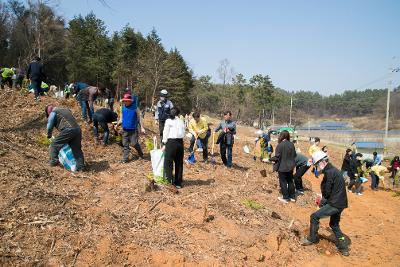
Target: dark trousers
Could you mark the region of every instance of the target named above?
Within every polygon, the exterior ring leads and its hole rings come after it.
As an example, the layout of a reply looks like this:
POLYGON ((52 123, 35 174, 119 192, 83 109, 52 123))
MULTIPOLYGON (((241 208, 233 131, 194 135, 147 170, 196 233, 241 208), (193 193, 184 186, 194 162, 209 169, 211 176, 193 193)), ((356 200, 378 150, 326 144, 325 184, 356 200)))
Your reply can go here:
POLYGON ((348 185, 348 190, 352 190, 353 185, 355 188, 355 193, 359 193, 361 191, 362 187, 361 188, 361 183, 357 177, 357 180, 354 176, 354 178, 350 177, 350 181, 348 185))
POLYGON ((138 153, 139 157, 143 158, 143 153, 141 147, 138 142, 138 130, 124 130, 123 128, 122 135, 123 155, 123 160, 128 162, 130 150, 130 144, 133 144, 134 147, 138 153))
POLYGON ((74 156, 77 163, 77 170, 82 170, 84 167, 84 157, 81 146, 82 134, 80 128, 67 128, 60 132, 60 133, 52 142, 50 148, 50 164, 55 166, 58 162, 58 154, 61 148, 66 144, 70 146, 74 156))
POLYGON ((5 78, 1 77, 1 73, 0 75, 1 83, 0 82, 1 86, 1 89, 4 89, 4 84, 8 84, 8 87, 11 88, 12 88, 13 83, 12 78, 13 77, 9 77, 5 78))
POLYGON ((89 116, 89 122, 92 122, 92 119, 94 114, 94 110, 93 103, 90 107, 89 101, 84 99, 82 99, 81 91, 80 91, 77 96, 76 98, 80 104, 82 115, 83 120, 87 121, 87 116, 89 116))
POLYGON ((42 81, 40 80, 31 80, 31 84, 33 89, 34 89, 35 98, 38 98, 41 91, 41 87, 42 81))
POLYGON ((305 174, 310 167, 311 166, 303 165, 301 166, 296 166, 296 172, 294 175, 294 177, 295 189, 300 191, 304 191, 302 180, 303 175, 305 174))
POLYGON ((293 178, 293 172, 278 172, 279 180, 281 191, 282 194, 284 199, 289 200, 290 198, 294 199, 295 197, 295 188, 293 178))
POLYGON ((114 103, 114 98, 110 98, 109 100, 108 98, 108 105, 110 110, 113 111, 114 103))
POLYGON ((339 209, 332 206, 328 204, 322 206, 319 210, 310 215, 310 231, 308 239, 312 242, 318 242, 318 237, 319 221, 323 218, 330 217, 329 225, 334 233, 338 241, 337 245, 339 249, 347 249, 347 243, 344 239, 344 235, 341 230, 339 224, 341 218, 341 214, 344 209, 339 209))
POLYGON ((98 135, 98 128, 99 124, 100 126, 103 130, 104 131, 103 144, 108 144, 109 132, 109 130, 107 122, 106 122, 104 117, 100 114, 94 114, 93 117, 93 124, 94 128, 93 129, 94 135, 97 139, 98 135))
POLYGON ((220 143, 220 151, 221 159, 224 165, 231 169, 232 166, 232 149, 233 145, 228 145, 224 143, 220 143))
MULTIPOLYGON (((200 140, 202 146, 203 152, 203 160, 207 160, 208 158, 208 144, 206 136, 204 139, 198 138, 197 140, 200 140)), ((192 153, 196 140, 194 137, 193 135, 190 142, 189 152, 192 153)))
POLYGON ((168 139, 165 149, 164 167, 166 178, 174 185, 181 186, 183 177, 183 168, 184 150, 183 139, 168 139), (175 166, 175 174, 173 175, 174 164, 175 166))
POLYGON ((160 137, 162 141, 163 136, 163 132, 165 124, 165 121, 159 121, 159 125, 160 137))
POLYGON ((375 189, 378 188, 379 182, 379 177, 372 171, 370 172, 371 182, 371 189, 375 189))

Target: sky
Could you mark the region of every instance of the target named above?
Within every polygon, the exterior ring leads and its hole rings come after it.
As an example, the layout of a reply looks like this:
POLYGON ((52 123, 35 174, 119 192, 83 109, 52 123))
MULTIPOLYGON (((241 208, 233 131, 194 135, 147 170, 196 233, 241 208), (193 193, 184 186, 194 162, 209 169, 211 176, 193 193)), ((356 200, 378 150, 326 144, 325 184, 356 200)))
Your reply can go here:
POLYGON ((92 11, 104 21, 110 33, 121 30, 127 24, 146 35, 155 27, 166 49, 177 48, 181 53, 196 76, 209 75, 213 77, 214 81, 219 82, 217 70, 221 60, 228 59, 235 73, 242 73, 247 79, 256 74, 269 75, 275 86, 291 91, 306 90, 317 91, 324 95, 338 93, 348 90, 372 88, 387 88, 388 81, 392 78, 394 87, 400 85, 400 72, 389 75, 391 67, 400 67, 400 0, 278 0, 274 1, 250 0, 203 0, 199 1, 189 0, 104 0, 109 7, 102 5, 100 0, 59 0, 53 2, 59 14, 65 17, 67 21, 80 14, 84 16, 92 11))

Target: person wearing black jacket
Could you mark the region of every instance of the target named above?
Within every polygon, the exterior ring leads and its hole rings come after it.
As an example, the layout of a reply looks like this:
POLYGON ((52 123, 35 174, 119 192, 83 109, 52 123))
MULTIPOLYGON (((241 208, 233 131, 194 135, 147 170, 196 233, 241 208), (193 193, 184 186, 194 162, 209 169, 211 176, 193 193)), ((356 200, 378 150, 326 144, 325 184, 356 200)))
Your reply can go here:
POLYGON ((40 101, 40 97, 39 95, 41 88, 42 81, 46 79, 46 76, 44 72, 40 57, 35 57, 33 61, 29 65, 27 71, 27 78, 30 79, 32 87, 33 87, 36 101, 40 101))
POLYGON ((117 122, 118 118, 118 114, 109 109, 105 108, 101 108, 94 113, 93 118, 93 124, 94 128, 93 129, 94 135, 97 139, 99 135, 98 132, 99 123, 101 125, 100 126, 103 130, 104 131, 103 144, 105 147, 108 143, 109 131, 108 123, 117 122))
POLYGON ((310 231, 309 236, 302 241, 302 245, 306 246, 314 244, 318 241, 318 232, 320 219, 330 217, 330 222, 329 224, 337 239, 337 247, 340 253, 345 256, 349 256, 348 246, 343 233, 340 228, 339 224, 342 212, 348 205, 345 183, 339 170, 330 163, 327 154, 321 151, 319 151, 313 154, 313 162, 318 171, 323 173, 324 175, 321 185, 322 198, 317 203, 321 209, 310 215, 310 231))
POLYGON ((350 165, 350 174, 349 172, 350 181, 348 185, 348 191, 349 193, 353 192, 352 189, 354 185, 354 192, 358 195, 362 195, 361 191, 362 189, 361 185, 360 178, 362 174, 362 160, 363 154, 359 153, 356 153, 353 158, 350 165))
POLYGON ((288 131, 281 131, 278 141, 278 144, 275 150, 275 156, 270 159, 274 162, 273 170, 278 172, 279 180, 282 196, 277 198, 285 204, 290 201, 295 202, 295 188, 293 175, 293 171, 296 166, 295 159, 297 155, 294 145, 290 140, 290 135, 288 131))

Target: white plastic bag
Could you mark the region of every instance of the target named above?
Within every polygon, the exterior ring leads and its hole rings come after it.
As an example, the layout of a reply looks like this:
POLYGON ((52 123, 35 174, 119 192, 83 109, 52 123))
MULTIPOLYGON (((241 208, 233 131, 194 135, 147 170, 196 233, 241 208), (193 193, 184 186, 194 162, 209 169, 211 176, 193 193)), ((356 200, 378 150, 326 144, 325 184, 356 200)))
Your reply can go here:
POLYGON ((150 151, 151 161, 153 173, 154 178, 157 178, 164 177, 164 152, 160 149, 157 148, 157 142, 155 138, 154 141, 154 149, 150 151))
POLYGON ((66 169, 69 171, 75 172, 77 170, 77 166, 76 161, 72 152, 72 151, 71 147, 67 144, 63 146, 58 155, 59 161, 64 167, 66 169))

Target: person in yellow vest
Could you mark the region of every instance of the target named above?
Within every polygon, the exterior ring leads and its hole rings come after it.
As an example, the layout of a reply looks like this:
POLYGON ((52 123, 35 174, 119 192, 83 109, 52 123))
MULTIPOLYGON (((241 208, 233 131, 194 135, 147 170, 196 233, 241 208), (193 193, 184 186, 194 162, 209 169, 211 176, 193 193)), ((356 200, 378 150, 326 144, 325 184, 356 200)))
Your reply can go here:
POLYGON ((41 86, 40 95, 47 95, 47 94, 49 90, 49 88, 48 84, 42 81, 41 86))
POLYGON ((321 149, 319 146, 320 144, 320 139, 319 137, 315 137, 314 142, 314 144, 310 146, 308 152, 311 157, 315 152, 322 150, 321 149))
POLYGON ((204 117, 200 117, 200 112, 194 112, 193 115, 193 119, 190 121, 189 126, 189 131, 192 135, 190 143, 189 152, 193 154, 193 149, 196 142, 196 140, 200 140, 203 150, 203 158, 204 162, 208 162, 208 149, 207 136, 208 124, 205 118, 204 117))
POLYGON ((389 171, 387 167, 380 165, 375 165, 371 167, 370 175, 371 177, 371 189, 375 191, 379 190, 378 189, 379 182, 382 181, 383 187, 386 188, 384 180, 384 173, 388 173, 389 171))
POLYGON ((15 68, 2 68, 1 70, 0 68, 1 89, 4 89, 4 84, 7 84, 9 88, 12 88, 12 84, 13 84, 12 78, 14 74, 15 68))

